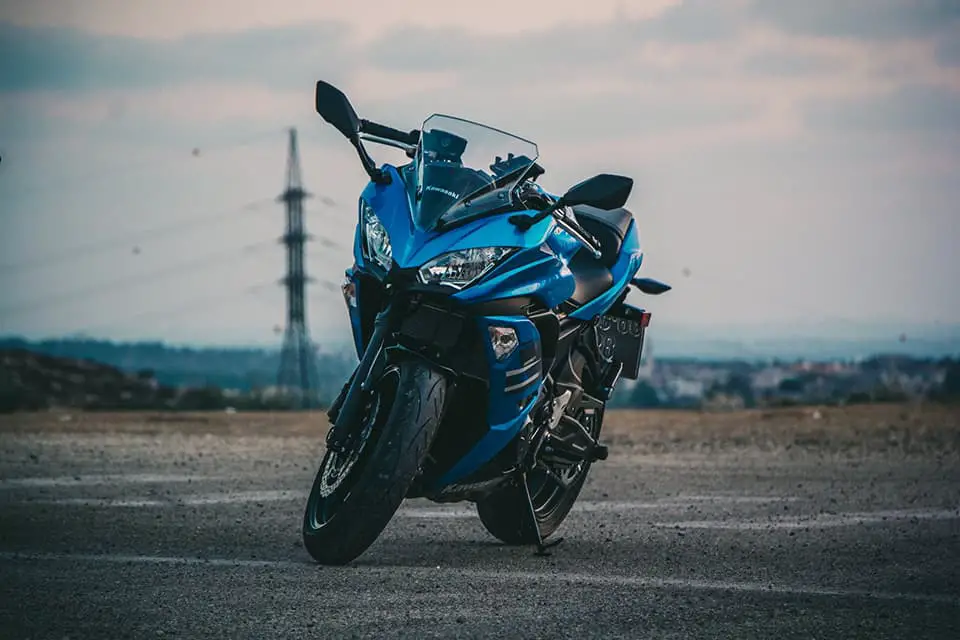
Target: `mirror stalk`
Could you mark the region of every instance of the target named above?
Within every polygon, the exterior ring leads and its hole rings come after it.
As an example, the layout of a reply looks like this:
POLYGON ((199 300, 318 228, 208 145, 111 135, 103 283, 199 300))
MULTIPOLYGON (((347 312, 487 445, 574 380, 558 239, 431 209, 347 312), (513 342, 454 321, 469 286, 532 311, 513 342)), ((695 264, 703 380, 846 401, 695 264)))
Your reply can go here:
POLYGON ((358 136, 351 138, 351 142, 357 151, 359 157, 366 173, 375 184, 386 185, 391 183, 390 175, 377 167, 375 162, 366 150, 358 136))

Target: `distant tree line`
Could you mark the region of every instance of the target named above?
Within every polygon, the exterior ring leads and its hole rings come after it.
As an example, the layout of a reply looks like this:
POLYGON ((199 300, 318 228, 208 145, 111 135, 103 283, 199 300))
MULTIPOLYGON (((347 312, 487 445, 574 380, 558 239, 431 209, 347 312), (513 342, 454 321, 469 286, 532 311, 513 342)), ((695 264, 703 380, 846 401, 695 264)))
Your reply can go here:
MULTIPOLYGON (((748 408, 760 406, 789 406, 811 403, 833 405, 901 402, 920 399, 948 403, 960 403, 960 359, 945 358, 935 359, 879 356, 862 361, 856 368, 861 374, 849 376, 800 371, 782 380, 772 389, 759 390, 754 388, 750 373, 761 367, 754 364, 739 362, 698 362, 690 360, 679 362, 684 366, 694 368, 700 367, 727 370, 725 376, 707 386, 701 397, 673 397, 647 380, 641 380, 614 395, 610 407, 635 408, 667 408, 686 409, 718 404, 748 408), (931 384, 926 392, 919 394, 909 392, 895 384, 884 383, 878 374, 891 371, 908 376, 930 376, 931 384), (936 369, 943 373, 943 383, 933 384, 932 373, 936 369)), ((774 363, 770 366, 784 365, 788 363, 774 363)), ((673 366, 680 361, 669 361, 673 366)))
MULTIPOLYGON (((35 353, 54 359, 41 366, 20 363, 18 370, 0 367, 0 410, 42 409, 57 401, 91 410, 164 408, 176 410, 217 410, 230 407, 240 410, 276 410, 298 406, 295 398, 280 394, 273 386, 280 363, 280 350, 249 348, 200 348, 174 347, 159 343, 122 343, 81 339, 66 339, 32 342, 16 339, 0 339, 0 353, 35 353), (116 371, 95 371, 93 364, 86 365, 82 362, 105 364, 116 371)), ((839 404, 904 401, 910 397, 902 389, 876 382, 866 389, 856 376, 834 376, 801 370, 780 381, 775 389, 759 391, 752 384, 752 374, 766 365, 746 362, 700 362, 693 360, 660 360, 668 367, 714 368, 720 375, 705 389, 702 398, 674 398, 645 380, 615 392, 610 407, 641 408, 697 408, 712 403, 746 407, 799 404, 809 401, 808 389, 827 389, 816 403, 839 404)), ((924 376, 935 370, 943 374, 942 383, 931 387, 924 397, 937 402, 960 402, 960 359, 918 359, 897 356, 870 358, 856 366, 870 380, 881 380, 880 373, 892 371, 911 376, 924 376)), ((316 372, 317 388, 316 405, 329 406, 356 364, 356 354, 349 350, 331 354, 318 354, 316 372)))
POLYGON ((945 402, 956 403, 960 403, 960 359, 950 361, 946 370, 943 382, 939 389, 932 394, 933 399, 945 402))
MULTIPOLYGON (((198 348, 170 346, 160 342, 121 343, 101 340, 65 338, 56 340, 30 341, 19 339, 0 339, 0 350, 24 350, 60 358, 95 361, 153 380, 161 386, 183 389, 219 389, 221 394, 233 390, 251 398, 264 396, 263 391, 274 386, 280 364, 280 353, 278 349, 247 348, 198 348)), ((331 402, 356 364, 356 355, 349 351, 317 354, 315 376, 318 397, 322 403, 331 402)))

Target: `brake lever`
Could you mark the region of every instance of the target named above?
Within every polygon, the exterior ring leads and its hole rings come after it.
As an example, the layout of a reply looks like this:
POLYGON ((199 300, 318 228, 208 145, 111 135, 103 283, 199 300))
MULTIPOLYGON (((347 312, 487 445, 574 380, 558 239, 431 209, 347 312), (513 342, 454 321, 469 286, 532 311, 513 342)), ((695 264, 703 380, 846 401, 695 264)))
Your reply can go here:
POLYGON ((577 223, 558 211, 554 211, 553 214, 558 225, 582 244, 587 249, 593 254, 594 258, 598 260, 602 258, 602 252, 596 240, 577 223))
POLYGON ((569 219, 557 206, 561 203, 557 201, 556 203, 532 216, 528 215, 518 214, 512 216, 507 220, 524 232, 550 215, 554 217, 558 225, 579 242, 592 253, 595 259, 600 259, 603 255, 596 240, 577 223, 569 219))
POLYGON ((553 200, 544 192, 541 187, 536 190, 547 199, 550 204, 545 208, 533 215, 519 214, 511 215, 508 221, 516 226, 522 231, 526 231, 550 215, 554 214, 560 205, 559 199, 553 200))
POLYGON ((522 231, 527 231, 534 225, 541 221, 552 213, 551 209, 547 208, 534 215, 515 214, 509 217, 508 221, 516 226, 522 231))

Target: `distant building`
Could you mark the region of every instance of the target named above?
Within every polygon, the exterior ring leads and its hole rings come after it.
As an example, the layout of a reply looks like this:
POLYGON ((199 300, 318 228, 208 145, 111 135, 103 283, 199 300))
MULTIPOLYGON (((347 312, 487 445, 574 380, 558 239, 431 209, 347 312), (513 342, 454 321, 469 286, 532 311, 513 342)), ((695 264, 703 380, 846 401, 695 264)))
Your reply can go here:
POLYGON ((793 373, 785 368, 777 366, 769 366, 753 373, 751 380, 753 388, 758 391, 765 391, 778 389, 783 381, 793 377, 793 373))
POLYGON ((674 378, 667 381, 666 390, 669 396, 675 399, 702 399, 706 390, 704 382, 698 380, 694 380, 679 378, 674 378))

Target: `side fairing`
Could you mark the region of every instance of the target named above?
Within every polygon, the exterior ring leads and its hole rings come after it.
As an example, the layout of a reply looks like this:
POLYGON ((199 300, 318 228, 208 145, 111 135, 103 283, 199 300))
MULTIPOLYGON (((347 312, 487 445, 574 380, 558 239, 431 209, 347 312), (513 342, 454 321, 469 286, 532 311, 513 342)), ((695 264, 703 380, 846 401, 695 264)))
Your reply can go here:
POLYGON ((481 440, 462 458, 439 479, 435 488, 459 481, 481 468, 514 439, 523 427, 541 389, 539 382, 543 374, 540 337, 534 324, 525 318, 508 316, 477 317, 475 329, 485 338, 490 326, 513 328, 517 333, 519 344, 516 349, 502 360, 498 361, 488 340, 482 340, 489 367, 489 388, 487 422, 489 429, 481 440))
POLYGON ((552 308, 564 301, 573 294, 575 287, 572 273, 560 257, 535 249, 530 249, 519 252, 505 261, 479 282, 453 295, 453 299, 467 303, 488 301, 505 298, 524 297, 532 297, 538 299, 548 308, 552 308))

